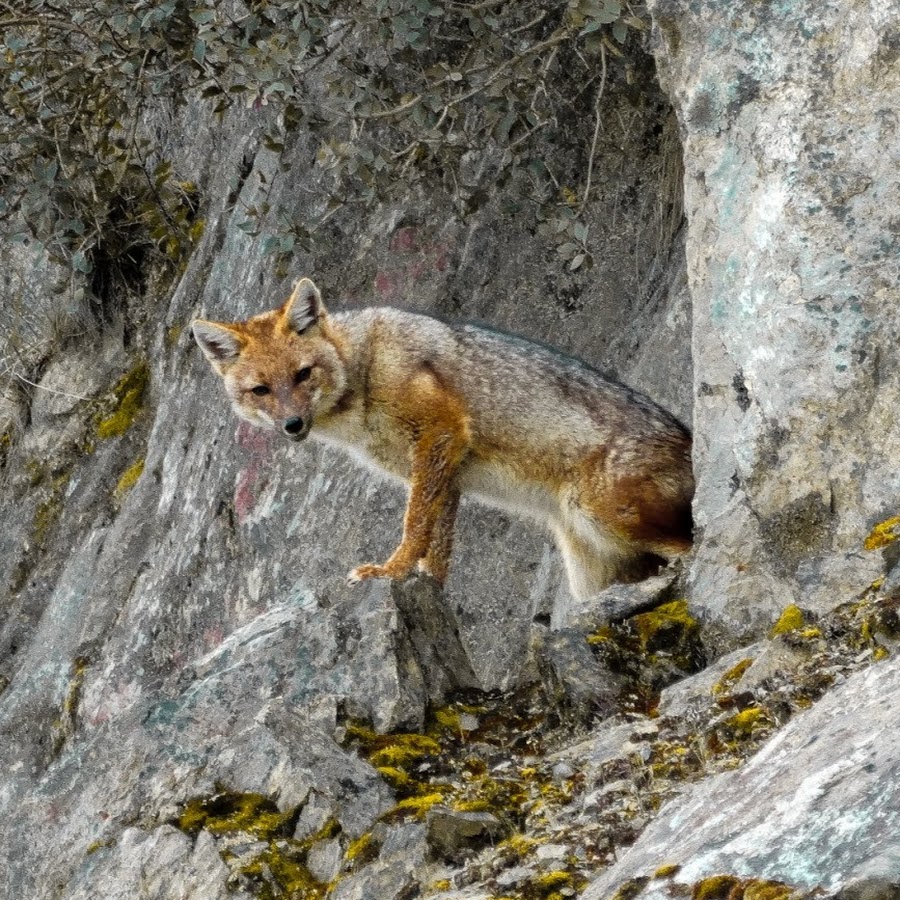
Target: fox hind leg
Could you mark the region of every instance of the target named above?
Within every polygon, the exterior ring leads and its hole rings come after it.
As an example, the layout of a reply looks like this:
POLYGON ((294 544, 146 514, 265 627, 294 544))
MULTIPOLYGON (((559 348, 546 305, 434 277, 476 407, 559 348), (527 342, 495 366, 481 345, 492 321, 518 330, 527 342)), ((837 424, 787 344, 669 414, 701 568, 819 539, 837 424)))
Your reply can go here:
POLYGON ((556 542, 561 554, 566 572, 571 594, 579 601, 587 600, 598 593, 615 580, 620 568, 620 558, 611 544, 604 544, 599 533, 596 540, 588 540, 569 527, 558 525, 553 529, 556 542))

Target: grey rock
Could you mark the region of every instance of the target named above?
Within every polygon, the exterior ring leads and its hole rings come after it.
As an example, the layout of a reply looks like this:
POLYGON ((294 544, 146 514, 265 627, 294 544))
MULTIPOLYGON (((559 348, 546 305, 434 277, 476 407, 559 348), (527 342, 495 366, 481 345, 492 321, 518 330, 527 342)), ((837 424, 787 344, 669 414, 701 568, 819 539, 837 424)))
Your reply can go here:
POLYGON ((397 607, 405 633, 398 648, 399 670, 414 682, 411 691, 424 690, 425 698, 437 706, 453 691, 480 687, 479 683, 461 638, 460 627, 454 610, 437 581, 427 576, 417 575, 400 582, 393 583, 391 595, 397 607))
POLYGON ((343 858, 341 843, 338 838, 317 842, 307 853, 306 866, 315 879, 323 883, 328 883, 337 875, 340 870, 343 858))
MULTIPOLYGON (((778 880, 803 888, 841 889, 850 878, 887 877, 878 867, 885 867, 896 878, 896 835, 900 817, 896 788, 900 781, 900 751, 891 739, 895 726, 893 697, 900 686, 900 661, 892 659, 851 676, 811 709, 795 717, 740 769, 700 782, 664 808, 631 848, 584 892, 585 900, 607 898, 627 879, 653 873, 660 860, 681 864, 678 880, 688 884, 712 874, 734 872, 750 877, 778 880)), ((667 896, 662 886, 649 885, 643 895, 653 900, 667 896)))
POLYGON ((658 709, 660 716, 682 717, 688 715, 693 707, 707 705, 711 699, 714 686, 736 665, 746 659, 755 659, 767 652, 769 644, 765 642, 757 642, 748 646, 739 648, 721 657, 700 672, 685 678, 663 689, 658 709))
POLYGON ((427 860, 426 826, 422 823, 409 823, 396 826, 377 825, 372 835, 382 845, 378 858, 360 871, 340 880, 331 896, 336 900, 396 900, 408 896, 414 885, 421 884, 427 860))
POLYGON ((638 613, 647 611, 674 598, 682 577, 681 564, 674 564, 656 575, 635 584, 613 584, 595 597, 580 602, 573 600, 566 605, 557 604, 550 626, 560 629, 571 627, 588 632, 608 623, 620 621, 638 613))
POLYGON ((610 671, 592 652, 587 642, 585 633, 578 629, 548 631, 535 625, 532 649, 548 700, 554 705, 561 716, 576 722, 586 724, 597 718, 607 718, 618 710, 618 699, 623 689, 623 679, 610 671))
POLYGON ((445 807, 437 806, 429 809, 426 818, 428 844, 434 857, 443 860, 451 860, 458 859, 488 843, 499 841, 507 830, 496 816, 490 813, 453 810, 445 807))
POLYGON ((162 826, 148 833, 136 828, 126 828, 114 846, 101 848, 90 854, 62 895, 66 900, 91 900, 99 896, 112 900, 129 900, 138 896, 153 900, 180 900, 185 897, 221 900, 232 897, 244 900, 250 896, 242 891, 231 891, 226 886, 228 868, 222 860, 211 837, 202 832, 194 843, 184 834, 169 826, 162 826))
POLYGON ((869 527, 895 512, 900 480, 894 460, 900 438, 890 423, 900 384, 900 368, 879 366, 880 356, 896 345, 900 326, 897 278, 884 267, 882 239, 900 199, 900 177, 891 153, 873 156, 858 135, 879 132, 884 115, 900 103, 900 87, 894 74, 885 77, 884 35, 897 32, 898 10, 888 3, 857 10, 837 1, 799 3, 762 12, 751 2, 696 5, 651 0, 655 49, 662 84, 679 112, 684 137, 688 278, 693 299, 694 406, 697 546, 689 577, 691 598, 733 634, 757 637, 788 603, 799 600, 825 611, 857 585, 867 584, 885 568, 880 553, 861 550, 869 527))

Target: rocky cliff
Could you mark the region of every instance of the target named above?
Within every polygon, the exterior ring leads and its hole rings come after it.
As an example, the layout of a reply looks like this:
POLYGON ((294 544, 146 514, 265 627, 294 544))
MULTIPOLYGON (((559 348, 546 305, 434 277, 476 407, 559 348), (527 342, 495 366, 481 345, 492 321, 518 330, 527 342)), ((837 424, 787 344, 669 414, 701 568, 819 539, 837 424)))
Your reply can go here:
POLYGON ((72 283, 32 244, 4 248, 0 348, 7 376, 0 406, 0 896, 42 898, 311 897, 557 900, 563 897, 895 897, 900 889, 900 856, 895 837, 892 689, 897 678, 897 433, 891 412, 900 377, 894 361, 898 275, 900 16, 893 4, 652 2, 655 64, 610 73, 597 129, 590 225, 593 266, 571 267, 548 234, 508 211, 524 185, 491 182, 491 155, 471 159, 470 205, 420 185, 400 201, 338 210, 283 272, 247 223, 248 208, 302 209, 326 203, 314 134, 297 126, 280 149, 266 141, 265 108, 251 105, 217 114, 195 98, 142 113, 179 174, 196 191, 195 245, 177 270, 153 262, 72 283), (522 523, 464 503, 451 578, 443 595, 427 583, 345 585, 344 574, 362 560, 383 557, 398 541, 404 495, 324 446, 286 446, 236 423, 186 327, 193 317, 242 318, 281 301, 298 275, 313 274, 333 309, 381 302, 491 323, 574 352, 649 394, 695 425, 697 549, 681 575, 610 591, 586 609, 570 603, 551 541, 522 523))

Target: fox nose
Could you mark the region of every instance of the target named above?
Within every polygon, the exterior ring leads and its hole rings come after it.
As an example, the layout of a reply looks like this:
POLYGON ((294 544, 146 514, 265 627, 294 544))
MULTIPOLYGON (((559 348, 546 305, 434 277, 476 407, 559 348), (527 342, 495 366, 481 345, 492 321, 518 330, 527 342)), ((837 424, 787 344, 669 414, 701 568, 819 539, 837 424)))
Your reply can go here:
POLYGON ((305 436, 306 429, 304 419, 298 416, 292 416, 283 421, 283 428, 284 434, 296 439, 305 436))

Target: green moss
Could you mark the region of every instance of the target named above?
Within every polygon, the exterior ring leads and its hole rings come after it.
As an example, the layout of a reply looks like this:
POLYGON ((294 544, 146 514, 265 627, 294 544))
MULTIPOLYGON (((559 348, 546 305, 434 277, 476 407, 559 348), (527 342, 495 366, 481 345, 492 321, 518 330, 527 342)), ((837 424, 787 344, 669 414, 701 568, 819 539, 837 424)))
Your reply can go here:
POLYGON ((143 407, 146 392, 150 378, 150 370, 146 362, 141 362, 118 380, 112 392, 115 402, 115 406, 110 414, 98 420, 96 424, 96 436, 102 440, 120 436, 126 433, 143 407))
POLYGON ((651 611, 633 616, 631 620, 638 634, 643 648, 648 651, 667 648, 675 641, 682 640, 687 636, 696 634, 699 630, 699 622, 689 614, 687 600, 676 600, 662 605, 651 611))
POLYGON ((115 840, 111 838, 93 841, 86 849, 85 854, 89 856, 94 854, 100 850, 115 846, 115 840))
POLYGON ((743 675, 753 662, 753 658, 745 658, 730 668, 711 689, 711 693, 716 696, 728 693, 739 682, 743 675))
POLYGON ((386 735, 374 742, 374 747, 368 756, 369 760, 376 768, 391 767, 403 767, 418 762, 426 757, 438 755, 441 751, 440 745, 433 739, 424 735, 413 734, 400 734, 386 735))
POLYGON ((71 477, 71 473, 65 473, 53 479, 50 495, 37 506, 32 524, 32 536, 35 543, 38 547, 42 546, 50 532, 56 524, 62 512, 65 492, 71 477))
POLYGON ((572 873, 566 871, 558 870, 539 875, 534 881, 535 885, 544 892, 548 892, 557 888, 569 885, 573 878, 572 873))
POLYGON ((291 851, 290 842, 284 842, 284 846, 272 843, 258 855, 240 868, 240 873, 254 883, 254 895, 264 900, 280 900, 285 897, 294 900, 320 900, 325 894, 325 885, 315 879, 303 863, 296 859, 291 851))
POLYGON ((402 790, 410 788, 415 782, 408 773, 401 769, 389 766, 377 767, 377 771, 382 778, 395 790, 402 790))
POLYGON ((788 886, 780 882, 751 879, 744 882, 742 900, 789 900, 794 895, 794 891, 788 886))
POLYGON ((728 900, 730 894, 733 889, 740 885, 741 879, 728 875, 714 875, 695 884, 691 896, 692 900, 728 900))
POLYGON ((641 894, 649 879, 645 877, 638 877, 625 882, 617 890, 610 900, 634 900, 641 894))
POLYGON ((348 868, 355 871, 371 862, 377 858, 381 848, 380 842, 376 840, 371 832, 366 832, 347 846, 344 857, 348 868))
POLYGON ((183 326, 180 324, 174 324, 165 330, 165 344, 168 349, 172 349, 176 344, 183 331, 183 326))
POLYGON ((778 620, 771 628, 769 633, 771 637, 774 637, 801 629, 805 624, 803 611, 797 606, 792 604, 785 608, 778 620))
POLYGON ((282 813, 271 799, 261 794, 222 791, 211 796, 193 798, 185 804, 175 824, 182 830, 191 834, 205 830, 216 836, 240 832, 244 832, 262 840, 289 835, 295 815, 294 810, 282 813))
POLYGON ((134 486, 144 471, 145 464, 145 460, 142 456, 128 467, 119 479, 113 493, 114 498, 118 501, 122 499, 127 492, 134 486))
POLYGON ((756 726, 765 720, 766 714, 764 709, 760 707, 751 707, 738 713, 726 720, 726 724, 735 734, 738 738, 745 738, 750 736, 756 726))
POLYGON ((30 459, 25 462, 24 467, 29 479, 29 483, 31 487, 35 487, 42 482, 46 475, 46 468, 44 464, 34 459, 30 459))
POLYGON ((408 798, 400 801, 390 810, 381 816, 381 820, 387 822, 395 822, 410 818, 423 819, 428 810, 444 801, 445 797, 443 793, 434 792, 420 796, 408 798))
POLYGON ((657 868, 652 877, 656 879, 670 878, 677 874, 680 870, 681 866, 677 864, 665 864, 657 868))
POLYGON ((516 860, 520 860, 531 854, 540 843, 537 839, 521 834, 515 834, 510 837, 502 841, 498 846, 501 851, 506 855, 516 860))

